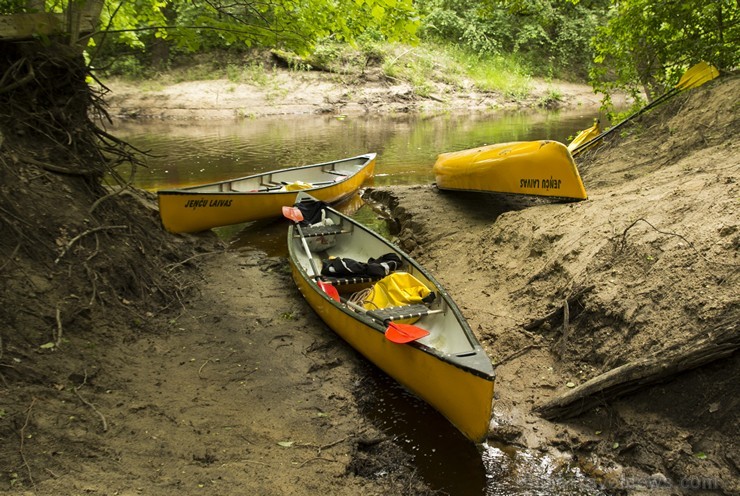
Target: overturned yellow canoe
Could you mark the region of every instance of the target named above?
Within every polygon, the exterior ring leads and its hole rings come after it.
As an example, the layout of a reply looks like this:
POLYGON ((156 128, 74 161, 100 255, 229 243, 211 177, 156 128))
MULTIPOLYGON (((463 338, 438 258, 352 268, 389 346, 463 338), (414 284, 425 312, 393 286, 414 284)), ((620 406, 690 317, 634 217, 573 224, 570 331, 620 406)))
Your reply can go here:
POLYGON ((555 141, 541 140, 538 141, 501 143, 462 151, 439 154, 433 169, 437 187, 442 190, 480 191, 578 199, 586 199, 587 195, 583 183, 570 153, 565 145, 555 141))
POLYGON ((249 176, 177 189, 161 190, 157 192, 161 220, 164 227, 169 231, 178 233, 203 231, 211 228, 282 216, 282 206, 293 206, 298 191, 302 190, 327 203, 335 203, 349 197, 357 191, 365 181, 373 176, 376 159, 375 152, 364 155, 328 162, 282 169, 249 176))

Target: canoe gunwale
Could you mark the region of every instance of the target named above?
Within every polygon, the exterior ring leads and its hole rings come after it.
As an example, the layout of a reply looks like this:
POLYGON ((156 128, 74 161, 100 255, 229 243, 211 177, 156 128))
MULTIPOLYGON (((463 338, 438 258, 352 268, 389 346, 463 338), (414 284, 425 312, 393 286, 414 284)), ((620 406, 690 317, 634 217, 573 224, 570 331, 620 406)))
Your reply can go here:
MULTIPOLYGON (((376 159, 377 153, 369 153, 352 157, 319 163, 266 171, 261 173, 218 181, 188 186, 158 190, 156 194, 174 195, 172 194, 185 195, 202 195, 214 194, 233 195, 296 194, 296 191, 281 191, 278 189, 270 189, 254 191, 202 191, 203 188, 218 186, 272 175, 282 173, 321 168, 330 165, 337 165, 346 162, 355 161, 359 159, 365 159, 355 172, 345 175, 340 179, 302 190, 308 192, 325 189, 336 185, 340 185, 362 172, 369 163, 376 159)), ((325 171, 331 174, 331 171, 325 171)))

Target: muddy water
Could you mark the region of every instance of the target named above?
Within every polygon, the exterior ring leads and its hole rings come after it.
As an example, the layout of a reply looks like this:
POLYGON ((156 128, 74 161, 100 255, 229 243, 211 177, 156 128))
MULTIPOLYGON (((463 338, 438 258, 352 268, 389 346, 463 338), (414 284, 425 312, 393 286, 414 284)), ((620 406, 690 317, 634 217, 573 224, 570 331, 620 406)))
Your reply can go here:
MULTIPOLYGON (((379 153, 373 185, 427 184, 433 181, 432 166, 439 153, 501 142, 550 139, 568 143, 576 133, 592 124, 596 109, 573 113, 544 112, 429 116, 290 116, 233 121, 176 123, 156 121, 118 124, 112 130, 116 135, 151 153, 146 168, 135 173, 134 184, 150 191, 252 174, 273 169, 320 162, 372 152, 379 153)), ((364 379, 377 394, 368 400, 365 409, 371 420, 404 446, 418 472, 433 488, 450 495, 595 495, 604 494, 574 468, 564 466, 540 454, 501 445, 474 446, 435 411, 406 392, 374 367, 367 365, 371 372, 364 379)), ((278 221, 222 228, 217 231, 235 247, 266 252, 270 256, 286 256, 283 224, 278 221)), ((357 197, 342 208, 380 233, 387 235, 386 227, 357 197)))
POLYGON ((564 114, 548 112, 433 116, 362 116, 358 117, 314 116, 289 116, 231 121, 207 121, 182 123, 158 121, 119 124, 113 128, 116 134, 142 149, 151 151, 147 169, 138 171, 135 182, 139 187, 150 190, 199 183, 255 173, 274 169, 320 162, 372 152, 379 153, 374 184, 379 185, 427 183, 433 180, 432 167, 439 153, 510 141, 550 139, 567 143, 579 130, 589 127, 596 116, 595 110, 564 114))

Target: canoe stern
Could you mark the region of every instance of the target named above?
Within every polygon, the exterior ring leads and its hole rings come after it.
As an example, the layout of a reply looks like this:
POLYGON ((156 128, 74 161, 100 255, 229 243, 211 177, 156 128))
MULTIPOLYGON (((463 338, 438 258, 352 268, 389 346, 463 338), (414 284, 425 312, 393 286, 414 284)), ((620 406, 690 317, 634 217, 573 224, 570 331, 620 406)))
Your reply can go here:
MULTIPOLYGON (((337 304, 306 279, 306 275, 291 259, 292 275, 299 289, 309 304, 329 327, 355 349, 403 386, 428 403, 443 415, 467 437, 476 442, 481 442, 487 436, 491 417, 494 388, 494 374, 489 360, 485 361, 491 369, 478 370, 466 367, 463 360, 455 361, 455 357, 443 357, 435 354, 418 343, 408 344, 396 344, 386 339, 382 327, 368 319, 337 304)), ((476 357, 470 356, 471 364, 476 362, 476 357)))

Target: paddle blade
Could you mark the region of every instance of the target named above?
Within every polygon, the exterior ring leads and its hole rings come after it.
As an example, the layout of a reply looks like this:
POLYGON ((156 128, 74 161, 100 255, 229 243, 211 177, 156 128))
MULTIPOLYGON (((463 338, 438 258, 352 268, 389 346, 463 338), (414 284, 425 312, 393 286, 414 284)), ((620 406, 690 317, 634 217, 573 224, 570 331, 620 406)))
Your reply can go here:
POLYGON ((318 281, 319 286, 329 297, 338 302, 340 301, 340 297, 337 289, 332 284, 322 281, 318 281))
POLYGON ((385 335, 386 339, 395 343, 402 344, 417 340, 430 334, 428 331, 414 325, 391 322, 386 330, 385 335))
POLYGON ((283 216, 295 222, 299 222, 303 220, 303 215, 301 211, 296 207, 283 206, 282 209, 283 216))
POLYGON ((705 83, 719 76, 719 71, 712 65, 702 61, 690 68, 681 78, 676 86, 677 89, 683 90, 700 86, 705 83))
POLYGON ((577 148, 581 145, 590 141, 597 137, 600 134, 599 129, 599 123, 597 119, 593 126, 580 132, 567 147, 571 152, 577 148))

